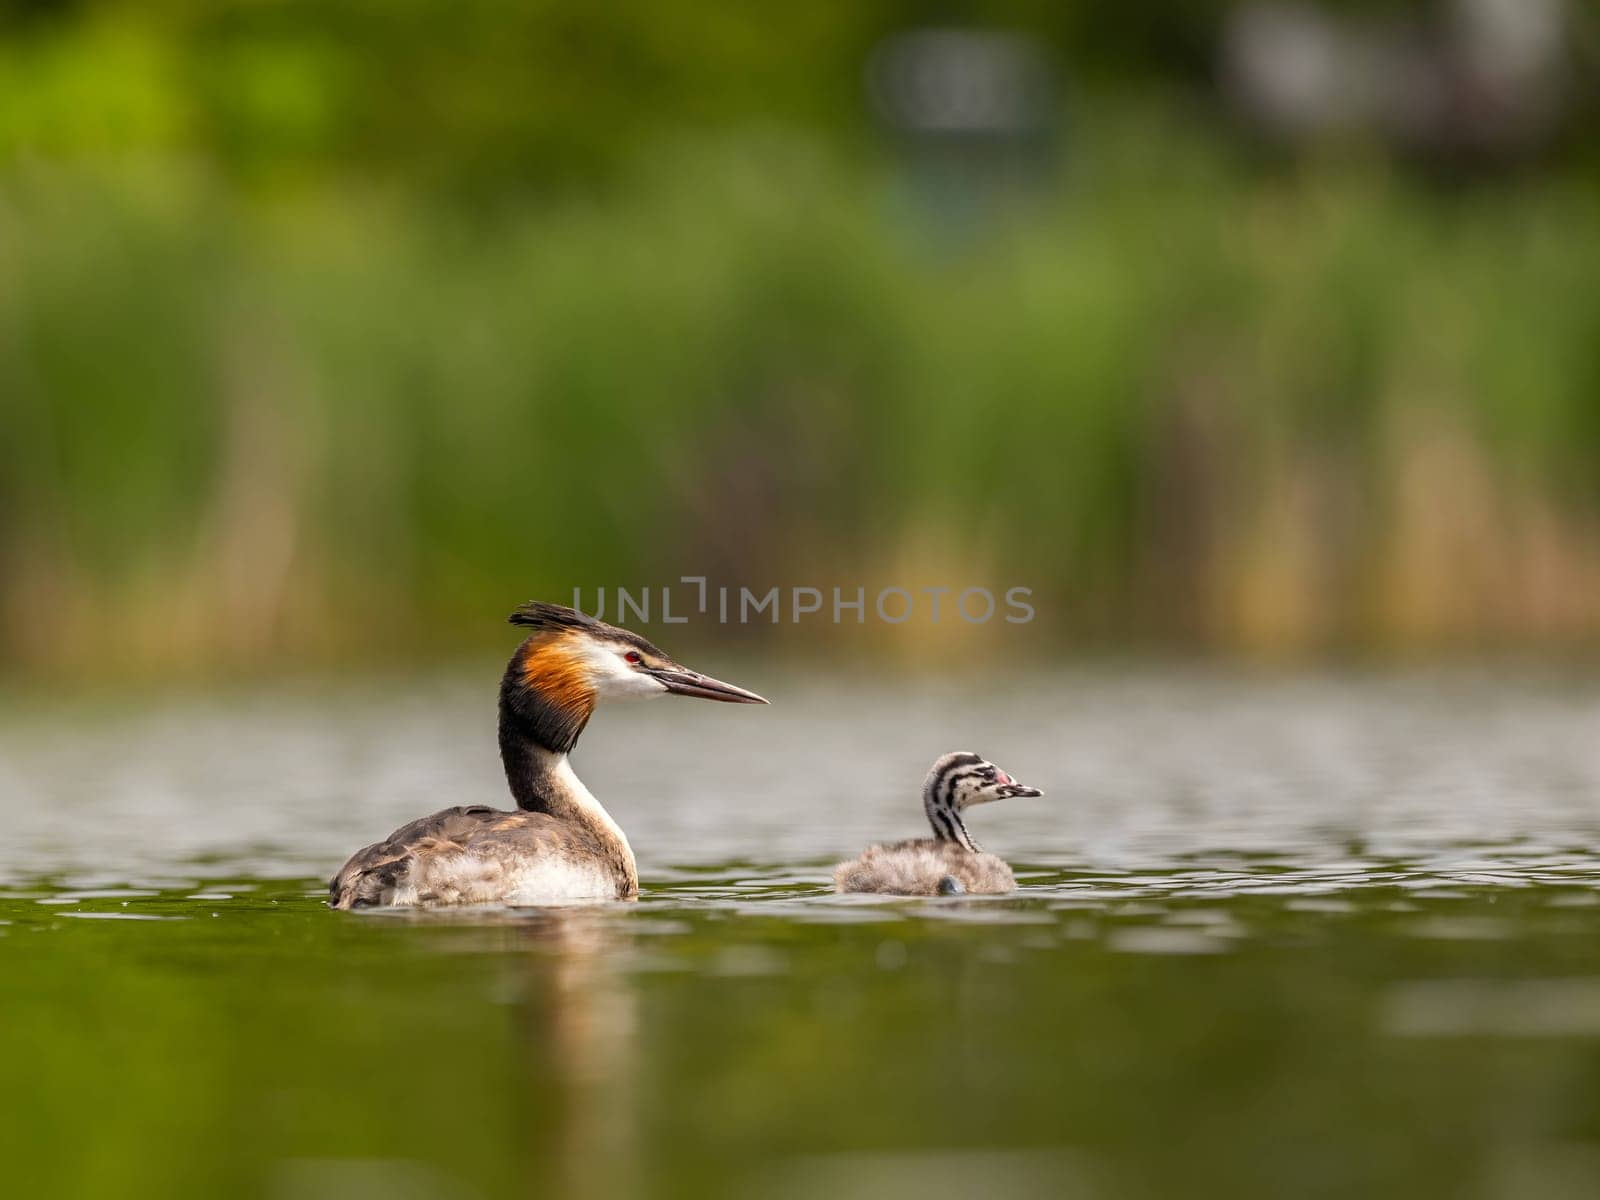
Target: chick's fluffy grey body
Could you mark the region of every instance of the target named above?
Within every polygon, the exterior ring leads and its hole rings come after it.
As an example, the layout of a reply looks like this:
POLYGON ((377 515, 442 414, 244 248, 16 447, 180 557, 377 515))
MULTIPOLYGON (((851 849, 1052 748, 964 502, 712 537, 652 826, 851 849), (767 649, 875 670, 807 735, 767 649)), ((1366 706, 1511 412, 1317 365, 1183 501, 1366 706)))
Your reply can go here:
POLYGON ((1002 894, 1016 889, 1015 877, 1007 864, 992 853, 970 851, 956 843, 924 838, 872 845, 859 858, 838 864, 833 874, 837 891, 916 896, 947 894, 952 890, 944 881, 951 878, 968 894, 1002 894))

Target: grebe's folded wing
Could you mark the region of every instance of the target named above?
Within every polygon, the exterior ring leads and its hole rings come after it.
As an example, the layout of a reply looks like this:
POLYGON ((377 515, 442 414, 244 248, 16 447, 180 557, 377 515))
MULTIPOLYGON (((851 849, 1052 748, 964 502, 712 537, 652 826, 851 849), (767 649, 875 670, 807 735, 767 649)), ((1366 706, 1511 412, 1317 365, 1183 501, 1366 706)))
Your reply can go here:
POLYGON ((543 896, 558 900, 567 894, 606 895, 616 886, 606 873, 607 853, 590 831, 539 812, 497 810, 486 806, 450 808, 401 826, 387 839, 356 852, 330 882, 330 906, 339 909, 379 906, 526 902, 543 896))
POLYGON ((501 818, 520 815, 480 805, 452 807, 410 822, 396 830, 386 839, 356 851, 330 881, 330 906, 339 909, 387 904, 386 895, 394 890, 410 870, 419 852, 437 852, 447 847, 463 848, 478 834, 490 828, 501 818))

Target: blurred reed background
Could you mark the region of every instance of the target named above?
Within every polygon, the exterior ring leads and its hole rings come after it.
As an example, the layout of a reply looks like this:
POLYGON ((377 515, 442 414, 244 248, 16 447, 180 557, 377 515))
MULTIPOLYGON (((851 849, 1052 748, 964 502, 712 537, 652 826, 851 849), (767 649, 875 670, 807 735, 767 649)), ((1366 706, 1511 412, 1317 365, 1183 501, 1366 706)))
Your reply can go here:
MULTIPOLYGON (((1600 212, 1594 127, 1600 42, 1592 10, 1563 0, 1452 0, 1308 5, 1019 3, 919 5, 876 0, 769 8, 696 0, 661 6, 425 0, 140 4, 0 1, 0 660, 14 673, 56 677, 189 675, 450 653, 505 642, 498 620, 514 601, 702 575, 731 586, 1032 586, 1038 615, 1028 649, 1155 645, 1276 657, 1594 647, 1600 643, 1600 212)), ((920 622, 862 633, 820 621, 794 629, 708 627, 697 634, 910 653, 941 633, 920 622)))

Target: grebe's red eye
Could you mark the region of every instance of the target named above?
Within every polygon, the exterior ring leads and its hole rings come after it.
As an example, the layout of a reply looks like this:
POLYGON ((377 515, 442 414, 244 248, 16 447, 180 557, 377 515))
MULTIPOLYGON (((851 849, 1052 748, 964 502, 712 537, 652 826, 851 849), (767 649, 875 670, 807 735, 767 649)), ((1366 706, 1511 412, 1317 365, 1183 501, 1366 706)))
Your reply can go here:
POLYGON ((624 655, 625 659, 629 664, 637 666, 643 663, 642 657, 637 651, 629 651, 624 655))

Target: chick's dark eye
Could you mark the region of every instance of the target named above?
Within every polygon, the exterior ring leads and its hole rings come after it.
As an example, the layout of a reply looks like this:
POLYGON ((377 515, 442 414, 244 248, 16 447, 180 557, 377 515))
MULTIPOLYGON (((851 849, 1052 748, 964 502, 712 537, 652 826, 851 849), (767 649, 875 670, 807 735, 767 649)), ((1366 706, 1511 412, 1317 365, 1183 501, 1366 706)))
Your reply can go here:
POLYGON ((638 652, 630 651, 625 654, 625 659, 629 664, 637 666, 643 663, 642 657, 638 652))

